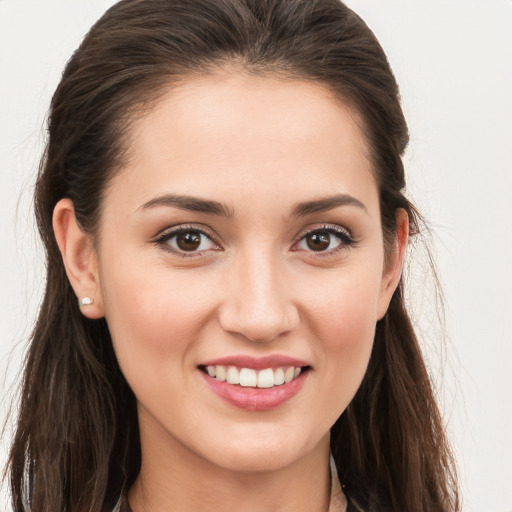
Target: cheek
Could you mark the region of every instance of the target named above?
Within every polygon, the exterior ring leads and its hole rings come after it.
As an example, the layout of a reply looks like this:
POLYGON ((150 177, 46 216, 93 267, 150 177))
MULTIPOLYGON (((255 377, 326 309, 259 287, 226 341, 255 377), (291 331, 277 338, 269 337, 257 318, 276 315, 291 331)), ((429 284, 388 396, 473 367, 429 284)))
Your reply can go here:
POLYGON ((326 394, 325 400, 331 410, 336 411, 335 420, 347 406, 355 394, 366 372, 373 345, 376 325, 376 315, 379 293, 379 279, 340 278, 324 289, 321 300, 316 299, 310 309, 310 324, 315 333, 312 338, 316 340, 320 360, 328 388, 336 392, 326 394))
POLYGON ((146 364, 149 376, 161 366, 164 373, 169 367, 187 363, 186 357, 194 347, 199 332, 212 307, 211 296, 193 286, 184 274, 174 273, 170 280, 170 272, 164 267, 152 266, 150 273, 144 264, 124 265, 119 260, 117 265, 104 269, 105 279, 102 279, 102 290, 104 297, 106 316, 115 349, 122 368, 138 368, 139 373, 146 364))
MULTIPOLYGON (((106 317, 118 363, 128 383, 138 400, 152 417, 158 418, 166 411, 180 411, 190 418, 194 418, 196 413, 189 405, 190 397, 193 391, 190 380, 184 377, 191 375, 197 361, 196 353, 204 323, 208 321, 212 307, 212 294, 202 293, 192 285, 183 272, 172 273, 164 266, 152 265, 150 272, 147 265, 130 265, 130 272, 118 262, 118 266, 103 270, 108 279, 104 279, 106 317)), ((167 418, 167 423, 172 424, 172 419, 167 418)))
POLYGON ((343 375, 346 382, 355 381, 356 385, 362 380, 368 363, 373 344, 376 324, 375 319, 362 293, 348 297, 342 301, 338 301, 332 304, 330 319, 326 324, 328 329, 324 329, 324 339, 328 353, 337 360, 336 377, 343 375))
POLYGON ((309 313, 311 322, 317 330, 321 332, 321 337, 332 350, 346 350, 352 348, 357 349, 360 345, 372 340, 376 323, 379 300, 380 284, 380 277, 375 271, 370 270, 356 273, 348 270, 325 281, 320 293, 310 296, 306 308, 309 313))

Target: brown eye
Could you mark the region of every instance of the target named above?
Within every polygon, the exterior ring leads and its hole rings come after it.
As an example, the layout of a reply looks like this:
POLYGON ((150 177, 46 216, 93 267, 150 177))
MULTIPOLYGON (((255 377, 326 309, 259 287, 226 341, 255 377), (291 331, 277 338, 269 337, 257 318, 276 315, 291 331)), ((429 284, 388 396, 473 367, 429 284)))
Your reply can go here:
POLYGON ((193 256, 197 253, 198 255, 212 250, 217 251, 222 249, 215 244, 210 236, 201 230, 184 228, 178 228, 165 233, 156 240, 157 244, 172 252, 182 256, 187 255, 193 256))
POLYGON ((198 249, 201 244, 201 234, 196 231, 189 231, 187 232, 181 233, 176 236, 176 244, 179 249, 185 251, 193 251, 198 249))
POLYGON ((292 250, 297 251, 312 252, 330 254, 334 253, 342 249, 348 249, 356 244, 349 231, 340 226, 326 227, 312 230, 304 234, 298 242, 294 245, 292 250))
POLYGON ((305 238, 308 248, 314 251, 322 251, 326 250, 329 246, 331 242, 331 234, 326 231, 318 231, 313 233, 308 234, 305 238))

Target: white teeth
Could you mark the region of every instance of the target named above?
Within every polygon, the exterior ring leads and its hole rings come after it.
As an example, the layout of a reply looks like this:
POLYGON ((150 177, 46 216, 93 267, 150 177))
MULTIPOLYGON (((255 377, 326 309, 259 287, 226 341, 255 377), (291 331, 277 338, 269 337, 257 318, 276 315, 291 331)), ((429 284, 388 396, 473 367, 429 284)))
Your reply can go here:
POLYGON ((230 366, 226 367, 221 365, 211 366, 210 365, 205 368, 209 376, 220 381, 225 381, 230 384, 239 385, 243 387, 247 387, 270 388, 291 382, 301 374, 301 368, 290 366, 285 369, 283 368, 257 370, 249 368, 243 368, 239 369, 234 366, 230 366))
POLYGON ((282 368, 278 368, 274 373, 274 385, 280 385, 284 384, 285 380, 284 379, 284 371, 282 368))
POLYGON ((240 377, 238 369, 235 367, 231 366, 230 368, 229 366, 226 372, 226 381, 230 384, 239 384, 240 382, 240 377))
POLYGON ((221 381, 225 381, 226 379, 226 371, 224 367, 219 365, 217 365, 216 368, 216 378, 221 381))
POLYGON ((274 386, 275 382, 274 371, 270 368, 268 369, 262 370, 258 372, 257 381, 257 388, 270 388, 274 386))
POLYGON ((256 387, 257 383, 257 374, 255 370, 246 368, 242 368, 240 371, 240 385, 244 387, 256 387))
POLYGON ((284 379, 285 383, 288 383, 292 381, 294 377, 294 367, 288 367, 284 374, 284 379))

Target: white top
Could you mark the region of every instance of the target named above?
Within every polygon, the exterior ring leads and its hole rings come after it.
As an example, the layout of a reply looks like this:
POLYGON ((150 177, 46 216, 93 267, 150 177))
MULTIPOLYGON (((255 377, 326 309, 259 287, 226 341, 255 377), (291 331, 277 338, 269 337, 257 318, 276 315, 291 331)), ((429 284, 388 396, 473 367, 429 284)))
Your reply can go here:
POLYGON ((331 490, 330 503, 329 507, 328 512, 345 512, 347 505, 347 500, 342 490, 332 454, 330 458, 331 482, 331 490))

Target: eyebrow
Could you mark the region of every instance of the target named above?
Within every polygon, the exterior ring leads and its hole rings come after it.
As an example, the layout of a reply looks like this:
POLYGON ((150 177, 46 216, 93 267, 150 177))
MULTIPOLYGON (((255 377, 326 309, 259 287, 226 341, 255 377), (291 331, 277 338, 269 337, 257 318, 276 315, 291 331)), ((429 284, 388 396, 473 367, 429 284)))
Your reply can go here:
POLYGON ((207 200, 192 196, 171 194, 166 194, 154 198, 141 206, 139 210, 145 210, 161 206, 174 207, 179 209, 207 214, 222 217, 232 217, 233 213, 227 206, 219 202, 211 200, 207 200))
POLYGON ((339 194, 315 200, 298 203, 294 208, 292 214, 293 217, 297 217, 306 216, 315 213, 324 212, 342 206, 353 206, 361 209, 367 212, 366 206, 360 201, 354 197, 348 194, 339 194))
MULTIPOLYGON (((162 206, 178 208, 183 210, 197 212, 227 218, 233 217, 234 213, 227 205, 213 200, 208 200, 192 196, 171 194, 166 194, 154 198, 142 205, 139 209, 144 210, 162 206)), ((360 201, 354 197, 348 194, 338 194, 333 196, 297 203, 292 211, 291 217, 303 217, 315 213, 324 212, 342 206, 354 206, 367 212, 366 206, 360 201)))

